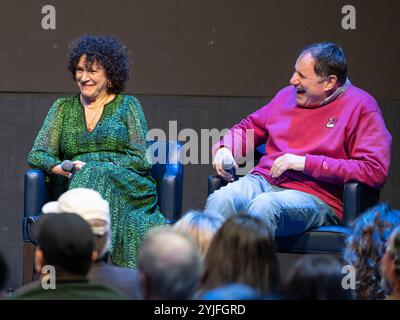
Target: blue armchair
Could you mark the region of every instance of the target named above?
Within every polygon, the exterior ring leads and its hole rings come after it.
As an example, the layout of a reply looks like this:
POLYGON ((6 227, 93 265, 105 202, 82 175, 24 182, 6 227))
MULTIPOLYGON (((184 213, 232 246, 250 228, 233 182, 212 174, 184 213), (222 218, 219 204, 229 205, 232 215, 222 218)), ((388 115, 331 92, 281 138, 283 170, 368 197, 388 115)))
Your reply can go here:
MULTIPOLYGON (((150 141, 149 152, 153 158, 161 160, 153 165, 151 174, 157 183, 158 204, 168 223, 171 224, 180 218, 182 209, 183 166, 180 161, 182 144, 176 141, 150 141)), ((35 245, 31 240, 31 230, 36 221, 40 219, 41 209, 46 202, 56 200, 61 192, 57 194, 46 186, 45 174, 42 170, 26 170, 25 176, 24 199, 23 238, 24 243, 23 256, 23 283, 26 284, 32 281, 34 273, 34 253, 35 245)))

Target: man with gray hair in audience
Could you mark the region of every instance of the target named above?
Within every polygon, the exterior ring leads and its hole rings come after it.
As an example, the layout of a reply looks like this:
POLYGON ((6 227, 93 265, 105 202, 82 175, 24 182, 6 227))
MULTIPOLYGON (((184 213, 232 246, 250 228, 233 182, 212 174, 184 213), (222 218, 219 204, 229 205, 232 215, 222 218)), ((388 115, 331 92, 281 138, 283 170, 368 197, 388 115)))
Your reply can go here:
POLYGON ((156 227, 149 231, 145 239, 139 252, 138 261, 138 270, 144 296, 145 299, 152 300, 183 300, 192 298, 202 272, 202 267, 201 256, 196 245, 189 236, 168 226, 156 227))
POLYGON ((400 227, 397 227, 392 233, 388 242, 387 248, 385 253, 382 259, 381 266, 381 286, 385 291, 387 295, 386 300, 400 300, 400 227))
POLYGON ((98 254, 88 274, 88 279, 93 282, 105 285, 109 287, 117 289, 131 299, 142 299, 136 270, 128 268, 123 268, 108 264, 105 262, 111 242, 111 224, 109 204, 98 192, 87 188, 74 188, 62 194, 57 201, 49 202, 44 205, 42 209, 42 213, 66 213, 71 212, 79 215, 88 222, 91 227, 94 237, 94 249, 98 254))

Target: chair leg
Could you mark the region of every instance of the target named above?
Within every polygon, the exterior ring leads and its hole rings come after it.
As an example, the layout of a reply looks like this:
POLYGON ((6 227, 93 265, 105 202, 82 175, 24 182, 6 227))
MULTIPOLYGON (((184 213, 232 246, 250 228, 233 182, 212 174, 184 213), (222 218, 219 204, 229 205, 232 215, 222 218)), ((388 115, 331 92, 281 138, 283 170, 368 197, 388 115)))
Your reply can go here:
POLYGON ((23 247, 23 285, 30 283, 34 280, 35 256, 35 250, 36 246, 32 243, 26 242, 24 242, 23 247))

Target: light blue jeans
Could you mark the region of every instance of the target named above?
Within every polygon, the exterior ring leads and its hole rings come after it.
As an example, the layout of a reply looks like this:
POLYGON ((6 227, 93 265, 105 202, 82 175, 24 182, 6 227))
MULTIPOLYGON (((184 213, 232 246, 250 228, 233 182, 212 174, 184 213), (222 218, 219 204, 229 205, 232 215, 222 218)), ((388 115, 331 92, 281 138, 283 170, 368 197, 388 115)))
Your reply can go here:
POLYGON ((299 234, 313 228, 325 225, 339 225, 339 220, 335 212, 325 203, 316 196, 296 190, 280 188, 271 184, 260 175, 248 174, 236 181, 227 185, 216 191, 207 198, 205 209, 218 212, 226 217, 241 212, 245 212, 250 215, 260 218, 270 226, 271 231, 274 235, 281 236, 299 234))

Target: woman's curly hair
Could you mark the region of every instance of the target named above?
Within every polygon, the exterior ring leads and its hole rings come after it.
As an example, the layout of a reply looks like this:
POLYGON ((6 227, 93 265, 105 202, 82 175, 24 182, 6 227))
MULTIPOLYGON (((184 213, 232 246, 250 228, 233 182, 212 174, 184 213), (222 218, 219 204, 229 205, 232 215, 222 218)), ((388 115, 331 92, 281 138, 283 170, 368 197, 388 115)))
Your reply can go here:
POLYGON ((108 89, 109 93, 119 93, 123 91, 126 82, 129 78, 129 66, 130 62, 128 50, 122 43, 115 38, 111 36, 98 37, 89 35, 85 35, 71 42, 67 59, 68 63, 68 69, 71 73, 74 80, 76 75, 77 66, 81 57, 86 54, 86 67, 90 67, 93 63, 97 63, 105 69, 106 76, 111 84, 108 89))
POLYGON ((386 204, 379 204, 366 212, 354 222, 352 234, 348 239, 346 248, 344 254, 344 259, 356 268, 356 293, 358 299, 366 299, 371 300, 384 299, 385 294, 380 285, 381 279, 380 269, 381 261, 386 249, 387 242, 392 232, 400 223, 400 212, 392 209, 386 204))

